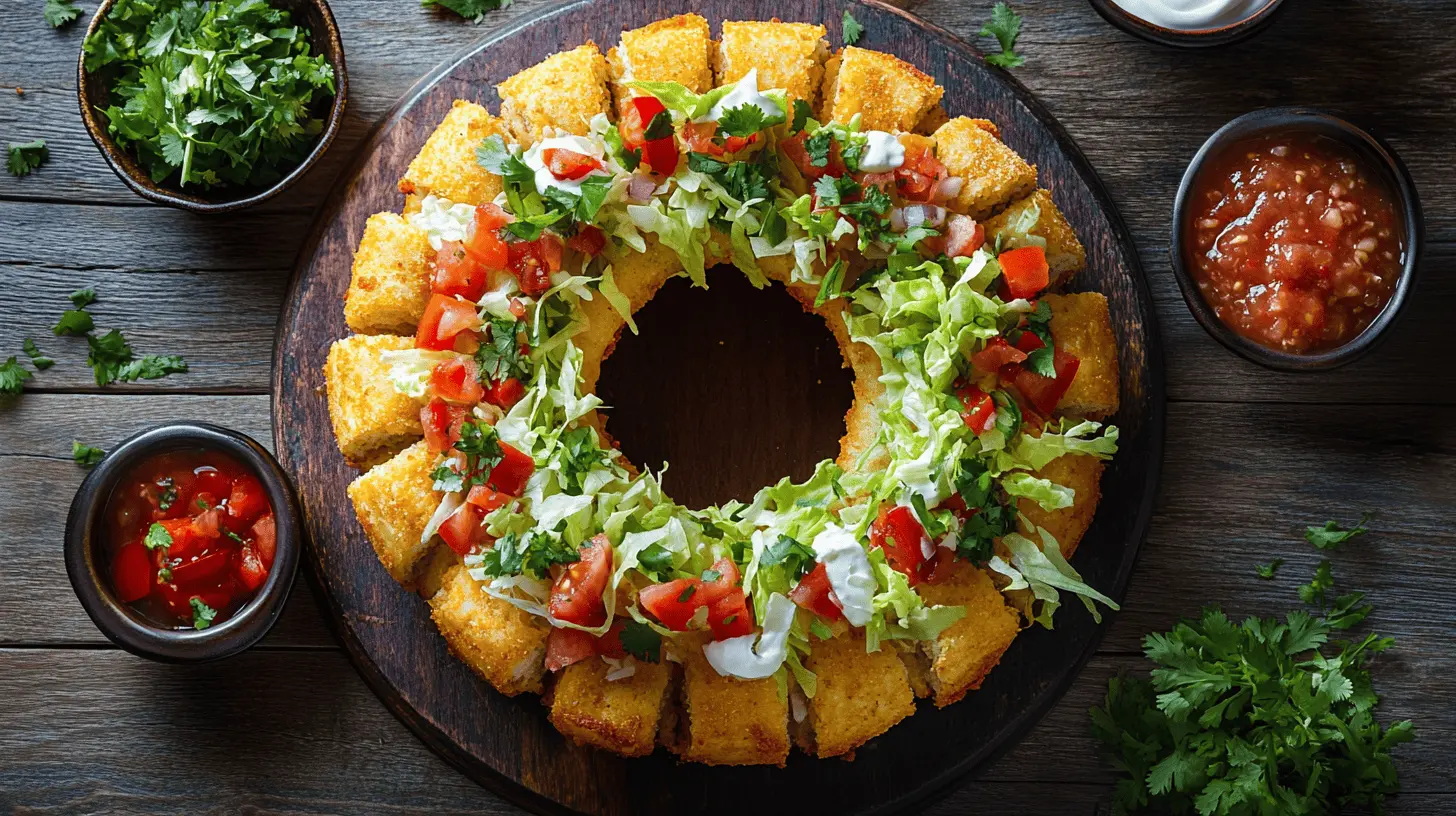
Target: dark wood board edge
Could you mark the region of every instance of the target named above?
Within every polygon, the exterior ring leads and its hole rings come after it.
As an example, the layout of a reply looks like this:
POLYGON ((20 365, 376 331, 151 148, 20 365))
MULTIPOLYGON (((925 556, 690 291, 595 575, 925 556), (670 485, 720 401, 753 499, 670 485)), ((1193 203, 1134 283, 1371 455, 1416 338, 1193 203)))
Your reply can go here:
MULTIPOLYGON (((998 72, 1002 81, 1037 122, 1051 132, 1110 225, 1140 308, 1146 342, 1140 351, 1147 374, 1142 386, 1149 407, 1141 433, 1149 461, 1136 507, 1128 508, 1134 519, 1124 542, 1125 552, 1108 595, 1124 598, 1133 564, 1150 520, 1161 463, 1165 416, 1164 371, 1151 297, 1133 242, 1100 179, 1065 130, 1024 86, 1004 72, 998 72)), ((334 218, 352 190, 359 170, 365 165, 391 125, 403 117, 446 76, 476 54, 549 19, 592 4, 596 0, 571 0, 552 6, 537 17, 514 24, 456 53, 416 83, 373 129, 350 169, 336 184, 298 257, 274 347, 273 412, 275 444, 286 469, 298 474, 305 463, 295 460, 288 433, 294 417, 282 398, 299 374, 299 362, 287 353, 288 328, 297 320, 301 303, 298 293, 309 265, 334 218)), ((577 813, 487 765, 453 741, 440 725, 410 705, 384 675, 346 620, 347 611, 330 589, 321 549, 309 544, 309 578, 328 604, 330 625, 373 692, 421 741, 472 779, 517 805, 542 813, 577 813)), ((910 809, 944 793, 977 768, 1003 755, 1061 696, 1093 654, 1107 626, 1105 622, 1094 629, 1076 660, 1016 715, 994 744, 972 753, 923 785, 890 799, 866 812, 883 813, 910 809)), ((890 13, 973 54, 975 49, 950 32, 877 0, 853 0, 845 5, 861 6, 870 13, 890 13)))

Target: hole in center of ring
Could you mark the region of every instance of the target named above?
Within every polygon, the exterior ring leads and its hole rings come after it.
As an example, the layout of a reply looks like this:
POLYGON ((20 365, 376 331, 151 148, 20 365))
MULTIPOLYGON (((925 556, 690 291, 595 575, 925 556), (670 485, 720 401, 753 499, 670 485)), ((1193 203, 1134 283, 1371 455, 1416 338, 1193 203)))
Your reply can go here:
POLYGON ((779 284, 756 290, 736 268, 718 266, 708 271, 709 289, 694 288, 686 278, 673 278, 634 317, 640 334, 624 331, 602 369, 598 392, 607 405, 606 430, 634 466, 658 470, 664 461, 671 464, 663 483, 666 494, 687 507, 699 508, 736 499, 748 501, 758 490, 788 476, 797 482, 808 479, 819 461, 836 458, 853 394, 852 377, 823 318, 805 311, 779 284))

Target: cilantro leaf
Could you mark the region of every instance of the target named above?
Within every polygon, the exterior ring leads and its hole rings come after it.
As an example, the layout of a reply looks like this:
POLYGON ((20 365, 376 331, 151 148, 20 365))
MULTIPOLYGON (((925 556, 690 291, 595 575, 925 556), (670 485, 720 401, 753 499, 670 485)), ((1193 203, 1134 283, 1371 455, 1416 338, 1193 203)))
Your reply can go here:
POLYGON ((55 361, 48 357, 42 355, 32 338, 24 338, 22 345, 22 349, 30 359, 32 364, 37 371, 45 370, 53 366, 55 361))
POLYGON ((835 143, 833 131, 827 129, 822 129, 805 139, 803 146, 812 166, 822 168, 827 166, 835 143))
POLYGON ((432 488, 438 492, 461 492, 464 488, 464 477, 447 463, 435 468, 430 475, 433 482, 432 488))
POLYGON ((524 379, 529 377, 528 359, 521 350, 518 334, 524 325, 519 320, 496 318, 490 321, 490 340, 479 347, 474 355, 482 375, 496 381, 512 378, 524 379))
POLYGON ((644 141, 651 141, 672 136, 674 132, 673 121, 670 112, 664 109, 655 114, 644 130, 644 141))
POLYGON ((755 105, 747 103, 724 111, 718 122, 718 132, 723 135, 730 136, 746 137, 758 132, 765 126, 765 119, 762 109, 755 105))
POLYGON ((170 547, 173 542, 172 536, 166 528, 162 524, 154 522, 150 526, 143 540, 144 544, 148 550, 164 549, 170 547))
POLYGON ((842 21, 842 40, 845 45, 855 45, 861 38, 864 31, 863 25, 846 9, 843 14, 842 21))
POLYGON ((638 554, 638 570, 660 582, 668 580, 673 570, 673 562, 672 553, 656 542, 642 549, 638 554))
POLYGON ((209 627, 216 617, 217 611, 208 605, 198 596, 192 596, 189 601, 193 611, 193 625, 196 630, 203 630, 209 627))
POLYGON ((791 135, 796 134, 804 130, 809 119, 812 118, 812 109, 809 103, 802 99, 794 99, 792 107, 792 117, 789 131, 791 135))
POLYGON ((447 9, 457 14, 468 21, 479 23, 487 12, 507 8, 514 0, 421 0, 422 7, 439 7, 447 9))
POLYGON ((1317 548, 1323 550, 1336 549, 1341 545, 1353 538, 1364 534, 1368 531, 1365 525, 1374 514, 1366 513, 1351 528, 1347 529, 1334 520, 1328 520, 1321 526, 1307 526, 1305 532, 1305 537, 1308 542, 1317 548))
POLYGON ((635 658, 651 663, 658 663, 661 658, 662 635, 651 627, 634 619, 626 618, 620 633, 620 639, 623 649, 635 658))
POLYGON ((1256 572, 1259 578, 1268 580, 1274 578, 1279 568, 1284 563, 1284 559, 1280 558, 1275 558, 1272 562, 1256 566, 1256 572))
POLYGON ((529 529, 525 534, 510 533, 497 540, 493 546, 483 554, 482 568, 486 576, 501 577, 528 574, 538 578, 547 578, 552 565, 574 563, 580 559, 579 551, 563 540, 559 535, 529 529))
POLYGON ((986 55, 985 59, 988 64, 1003 68, 1014 68, 1024 64, 1024 58, 1015 52, 1015 46, 1021 30, 1022 22, 1021 16, 1012 11, 1005 2, 997 2, 992 10, 991 19, 978 32, 981 37, 995 37, 1001 49, 999 53, 986 55))
POLYGON ((38 168, 49 159, 49 151, 45 141, 41 138, 33 141, 21 143, 11 142, 8 146, 7 170, 14 176, 23 176, 38 168))
POLYGON ((72 456, 76 464, 84 468, 92 468, 105 457, 105 451, 98 447, 83 444, 73 440, 72 447, 72 456))
POLYGON ((559 462, 559 475, 563 492, 569 495, 581 495, 583 491, 583 480, 587 473, 607 461, 608 452, 597 444, 594 430, 589 425, 569 430, 562 436, 560 442, 562 452, 559 462))
POLYGON ((452 447, 466 455, 465 469, 461 474, 464 487, 487 483, 491 472, 503 459, 503 454, 496 429, 492 425, 468 420, 462 424, 460 439, 452 447))
MULTIPOLYGON (((1003 504, 997 494, 995 482, 989 469, 977 459, 968 457, 961 460, 954 474, 954 484, 970 514, 963 523, 957 537, 957 557, 978 564, 986 562, 994 553, 994 541, 1015 529, 1015 509, 1003 504)), ((1002 402, 998 399, 998 410, 1002 402)))
POLYGON ((116 381, 129 382, 141 379, 158 379, 173 373, 185 373, 189 368, 181 357, 173 355, 158 356, 146 355, 138 359, 120 331, 113 329, 104 335, 87 334, 88 347, 88 363, 92 368, 97 385, 101 387, 116 381))
POLYGON ((775 542, 765 549, 760 559, 760 566, 774 566, 783 565, 790 576, 791 581, 797 581, 811 570, 815 562, 814 551, 808 546, 787 535, 780 534, 775 542))
POLYGON ((26 369, 18 361, 16 356, 12 356, 0 364, 0 394, 21 394, 23 387, 23 382, 33 376, 30 371, 26 369))
POLYGON ((81 309, 65 310, 61 317, 52 328, 54 336, 82 336, 94 330, 94 321, 89 312, 81 309))
POLYGON ((521 157, 508 148, 500 135, 492 135, 484 140, 476 149, 476 161, 479 166, 509 182, 534 184, 534 173, 521 157))
POLYGON ((93 286, 74 291, 67 297, 71 300, 75 309, 84 309, 88 306, 97 301, 97 295, 93 286))
POLYGON ((43 13, 46 22, 54 28, 59 28, 75 20, 80 15, 80 10, 72 5, 73 0, 46 0, 43 13))

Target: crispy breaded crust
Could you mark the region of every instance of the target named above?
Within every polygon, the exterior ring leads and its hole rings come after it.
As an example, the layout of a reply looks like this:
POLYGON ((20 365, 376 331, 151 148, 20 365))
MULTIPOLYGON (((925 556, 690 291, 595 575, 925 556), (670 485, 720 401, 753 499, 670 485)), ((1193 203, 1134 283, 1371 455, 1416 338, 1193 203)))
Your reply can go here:
POLYGON ((377 213, 367 220, 365 230, 353 259, 351 282, 345 296, 344 312, 348 328, 360 334, 413 334, 430 296, 431 264, 434 255, 425 232, 409 224, 405 218, 393 213, 377 213))
POLYGON ((827 641, 815 641, 804 665, 818 677, 816 694, 810 701, 807 723, 813 732, 815 754, 821 758, 845 754, 884 732, 915 711, 914 694, 904 665, 895 650, 884 647, 873 653, 867 653, 862 632, 853 632, 827 641))
POLYGON ((1103 469, 1103 462, 1095 457, 1084 455, 1064 455, 1052 461, 1032 475, 1075 490, 1074 504, 1069 507, 1053 511, 1045 511, 1034 501, 1022 498, 1017 501, 1019 531, 1033 541, 1040 543, 1040 538, 1031 525, 1044 528, 1056 539, 1064 556, 1070 558, 1092 521, 1100 498, 1100 479, 1103 469))
POLYGON ((576 135, 586 135, 591 118, 598 113, 608 113, 607 63, 595 44, 589 43, 572 50, 556 54, 532 67, 518 73, 497 86, 501 99, 501 114, 515 140, 523 144, 531 144, 543 139, 546 127, 555 128, 576 135))
POLYGON ((945 165, 950 174, 963 180, 962 188, 950 205, 950 209, 980 220, 1033 191, 1036 183, 1036 169, 998 139, 994 123, 957 116, 933 131, 937 158, 945 165))
POLYGON ((935 693, 935 705, 942 707, 958 701, 970 690, 977 688, 1013 641, 1020 628, 1020 617, 1014 609, 1008 606, 988 575, 982 570, 967 562, 956 561, 949 576, 935 584, 922 584, 917 588, 927 604, 966 607, 967 615, 940 634, 936 640, 922 645, 930 661, 928 679, 935 693))
MULTIPOLYGON (((613 276, 618 288, 629 301, 634 313, 649 301, 667 280, 682 272, 682 265, 675 252, 662 244, 652 235, 646 235, 647 252, 637 253, 625 248, 623 257, 612 264, 613 276)), ((627 323, 603 295, 598 294, 590 301, 582 301, 580 305, 587 325, 572 341, 584 353, 581 373, 583 393, 595 393, 602 362, 609 354, 627 323)))
POLYGON ((388 378, 389 366, 380 359, 383 351, 413 349, 413 338, 388 335, 353 335, 333 343, 327 356, 324 371, 330 417, 336 440, 343 455, 354 466, 375 459, 381 450, 398 450, 423 435, 419 411, 426 401, 422 398, 413 398, 396 390, 388 378))
POLYGON ((420 539, 441 498, 434 492, 431 474, 437 456, 429 450, 423 440, 409 447, 388 461, 373 468, 353 481, 347 491, 361 525, 385 568, 400 583, 408 582, 417 562, 429 550, 429 544, 420 539))
POLYGON ((944 90, 932 78, 909 63, 889 54, 848 46, 826 62, 821 113, 821 120, 846 123, 856 114, 861 114, 861 127, 866 130, 912 131, 929 110, 939 102, 944 90))
POLYGON ((705 19, 695 14, 685 14, 655 22, 645 27, 623 32, 618 46, 609 50, 606 57, 614 96, 618 103, 638 94, 621 83, 629 81, 674 81, 698 94, 713 88, 713 73, 709 63, 712 46, 710 27, 705 19))
POLYGON ((433 132, 409 166, 398 186, 401 193, 422 197, 431 193, 454 202, 476 205, 492 201, 502 190, 502 180, 498 176, 485 170, 475 161, 475 150, 486 137, 494 135, 506 136, 506 129, 503 121, 493 116, 481 105, 457 99, 452 108, 433 132))
POLYGON ((1119 378, 1118 351, 1111 323, 1106 297, 1099 292, 1044 296, 1052 311, 1050 329, 1057 347, 1079 358, 1080 364, 1070 387, 1057 406, 1057 411, 1066 415, 1100 418, 1116 412, 1119 401, 1119 378))
POLYGON ((1019 245, 1008 229, 1008 225, 1017 223, 1026 211, 1035 207, 1039 214, 1030 234, 1043 238, 1046 243, 1045 251, 1051 275, 1050 286, 1056 287, 1084 268, 1086 264, 1085 250, 1068 222, 1052 200, 1050 193, 1044 189, 1040 189, 1012 204, 985 224, 988 238, 1002 237, 1004 246, 1013 247, 1019 245))
POLYGON ((462 564, 447 574, 444 585, 429 601, 432 617, 453 653, 502 693, 511 696, 524 692, 541 693, 544 670, 544 657, 549 627, 539 618, 504 601, 486 594, 462 564))
POLYGON ((769 22, 747 21, 723 21, 721 29, 721 39, 714 58, 714 69, 719 86, 738 81, 751 70, 757 69, 760 89, 783 88, 790 101, 803 99, 816 111, 819 106, 819 94, 829 50, 824 26, 804 23, 786 23, 775 20, 769 22))
POLYGON ((653 664, 638 660, 635 674, 629 678, 608 682, 606 675, 610 668, 602 659, 591 658, 571 665, 564 669, 552 693, 550 720, 559 731, 579 743, 607 749, 625 756, 643 756, 652 752, 656 742, 657 730, 671 677, 671 669, 664 663, 653 664))
POLYGON ((787 698, 780 698, 777 682, 772 678, 751 681, 722 676, 708 663, 702 649, 707 638, 689 636, 679 643, 683 669, 682 701, 684 710, 681 739, 674 749, 684 760, 716 765, 785 764, 790 746, 787 698))
POLYGON ((914 129, 915 134, 929 136, 951 119, 942 105, 936 104, 923 116, 914 129))

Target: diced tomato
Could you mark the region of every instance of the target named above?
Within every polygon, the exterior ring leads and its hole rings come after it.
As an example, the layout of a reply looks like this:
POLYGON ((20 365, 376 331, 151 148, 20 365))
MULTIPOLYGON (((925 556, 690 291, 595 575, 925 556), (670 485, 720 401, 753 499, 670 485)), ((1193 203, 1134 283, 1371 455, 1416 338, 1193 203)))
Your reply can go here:
POLYGON ((757 142, 759 137, 758 133, 752 133, 745 137, 741 136, 729 136, 724 139, 724 151, 728 154, 736 153, 757 142))
POLYGON ((894 171, 890 171, 879 173, 865 173, 860 176, 860 184, 864 187, 877 187, 882 191, 888 193, 894 190, 896 182, 896 175, 894 171))
POLYGON ((218 498, 228 496, 231 489, 231 476, 214 467, 205 466, 195 469, 185 500, 173 504, 174 517, 195 514, 201 507, 196 503, 199 497, 207 496, 206 502, 209 507, 218 503, 218 498))
POLYGON ((1056 374, 1055 378, 1043 377, 1023 367, 1018 367, 1014 375, 1013 383, 1023 396, 1042 414, 1050 415, 1070 387, 1081 363, 1078 358, 1055 347, 1053 353, 1053 365, 1056 374))
POLYGON ((945 166, 934 157, 932 150, 923 149, 907 156, 901 166, 895 170, 897 181, 897 189, 902 197, 908 201, 930 202, 935 198, 941 181, 948 177, 948 172, 945 166))
POLYGON ((581 180, 595 171, 604 170, 602 162, 594 156, 563 148, 548 148, 543 150, 541 156, 543 163, 557 180, 581 180))
POLYGON ((172 582, 178 586, 195 588, 204 586, 226 572, 231 562, 232 553, 229 548, 217 548, 198 556, 183 559, 182 563, 171 568, 172 582))
POLYGON ((269 512, 254 523, 251 529, 254 545, 266 569, 271 569, 276 553, 276 523, 273 513, 269 512))
POLYGON ((713 640, 722 640, 752 633, 754 623, 751 612, 747 604, 745 592, 740 588, 734 587, 721 597, 708 604, 708 623, 713 635, 713 640))
POLYGON ((594 657, 597 653, 596 639, 591 634, 578 629, 553 627, 548 635, 545 665, 547 671, 556 672, 572 664, 594 657))
POLYGON ((232 483, 227 504, 228 515, 242 526, 250 524, 269 509, 267 493, 258 479, 249 474, 240 474, 232 483))
POLYGON ((1049 285, 1049 268, 1044 249, 1038 246, 1028 246, 1001 252, 997 257, 1008 289, 1013 298, 1032 298, 1049 285))
POLYGON ((250 592, 256 591, 266 582, 268 575, 268 570, 265 566, 259 553, 253 546, 246 544, 236 551, 235 556, 234 571, 240 583, 250 592))
POLYGON ((488 287, 488 274, 476 258, 469 254, 460 242, 443 242, 435 257, 435 267, 431 285, 432 292, 449 296, 460 296, 472 301, 477 301, 488 287))
POLYGON ((508 308, 513 317, 519 320, 524 320, 527 313, 527 307, 524 301, 519 298, 512 297, 509 302, 508 308))
POLYGON ((474 485, 467 495, 466 501, 478 507, 487 514, 511 502, 514 497, 500 492, 487 485, 474 485))
POLYGON ((604 657, 616 659, 622 659, 629 656, 621 641, 621 634, 626 625, 626 619, 618 619, 605 634, 595 639, 595 645, 596 653, 604 657))
POLYGON ((463 407, 448 404, 437 396, 422 408, 420 413, 425 439, 430 450, 437 453, 442 453, 451 449, 460 438, 466 411, 463 407))
POLYGON ((619 121, 618 128, 625 148, 630 151, 642 147, 646 141, 646 130, 656 116, 666 110, 662 102, 653 95, 635 96, 622 101, 619 110, 619 121))
POLYGON ((974 386, 970 386, 956 393, 961 400, 965 407, 961 414, 966 424, 977 436, 995 426, 996 407, 992 397, 974 386))
POLYGON ((450 548, 462 555, 468 555, 477 543, 481 541, 484 534, 481 522, 485 513, 477 506, 468 502, 463 504, 440 525, 439 534, 450 548))
POLYGON ((947 257, 970 257, 985 243, 985 227, 967 216, 955 214, 948 219, 944 250, 947 257))
POLYGON ((112 588, 117 600, 126 603, 138 600, 149 594, 152 586, 154 573, 147 549, 139 540, 120 546, 112 559, 111 568, 112 588))
POLYGON ((699 579, 689 578, 682 578, 643 588, 638 595, 638 601, 642 608, 653 616, 666 627, 675 631, 685 631, 696 610, 702 605, 701 601, 696 597, 703 583, 699 579))
POLYGON ((724 147, 713 140, 717 130, 717 122, 688 122, 683 127, 681 133, 682 138, 689 151, 716 157, 722 156, 725 152, 724 147))
POLYGON ((527 242, 523 241, 508 243, 508 269, 516 278, 522 292, 529 296, 538 296, 550 289, 551 285, 549 269, 541 247, 541 240, 527 242))
POLYGON ((606 245, 606 234, 598 227, 584 223, 579 228, 576 234, 566 242, 566 246, 575 251, 591 256, 599 254, 606 245))
POLYGON ((215 538, 221 534, 221 528, 220 523, 225 511, 217 506, 212 506, 208 510, 202 511, 193 516, 191 526, 192 532, 202 538, 215 538))
POLYGON ((475 214, 475 225, 477 229, 483 229, 494 232, 515 221, 515 217, 496 204, 488 202, 477 206, 475 214))
POLYGON ((714 581, 702 581, 698 598, 699 604, 710 604, 727 594, 739 584, 740 574, 735 562, 725 557, 714 562, 710 569, 719 574, 719 578, 714 581))
POLYGON ((429 379, 429 390, 436 397, 455 404, 473 405, 481 401, 487 394, 480 380, 478 365, 474 359, 469 357, 456 357, 437 364, 432 370, 429 379))
POLYGON ((825 175, 836 176, 844 175, 845 169, 837 139, 832 139, 828 158, 824 166, 815 166, 805 147, 807 133, 802 132, 780 143, 780 148, 788 159, 794 164, 805 179, 813 180, 825 175))
POLYGON ((826 567, 822 562, 809 571, 790 592, 789 597, 795 604, 828 620, 835 621, 843 618, 843 612, 833 594, 826 567))
POLYGON ((531 456, 502 441, 499 443, 503 458, 491 471, 488 481, 489 485, 498 491, 517 497, 522 494, 529 478, 534 471, 534 463, 531 456))
POLYGON ((974 353, 970 358, 973 365, 977 370, 989 374, 993 374, 999 371, 1004 365, 1019 364, 1026 359, 1027 353, 1011 345, 1001 335, 991 339, 984 348, 974 353))
POLYGON ((674 173, 680 160, 680 153, 674 137, 670 136, 647 141, 643 146, 643 162, 652 172, 668 177, 674 173))
POLYGON ((231 576, 224 575, 224 580, 216 585, 205 587, 184 587, 174 583, 158 584, 159 593, 173 614, 189 626, 195 614, 190 601, 194 597, 219 613, 213 624, 221 620, 224 611, 233 604, 236 594, 241 588, 231 576))
POLYGON ((906 575, 912 585, 918 582, 920 568, 926 558, 921 544, 926 538, 924 529, 910 507, 902 505, 884 506, 870 528, 871 545, 883 549, 891 567, 906 575))
POLYGON ((1015 343, 1015 348, 1020 351, 1027 354, 1038 349, 1042 348, 1046 345, 1039 336, 1033 332, 1029 331, 1023 331, 1018 337, 1015 343))
POLYGON ((506 378, 492 384, 484 399, 489 402, 507 411, 516 404, 525 395, 525 388, 521 381, 515 378, 506 378))
POLYGON ((553 585, 549 605, 550 614, 557 619, 589 627, 599 626, 607 620, 603 595, 612 569, 612 549, 604 534, 600 535, 580 549, 580 560, 567 567, 553 585))
POLYGON ((924 581, 930 584, 936 584, 946 579, 954 571, 955 551, 944 547, 936 547, 935 556, 922 570, 925 574, 924 581))
POLYGON ((474 304, 451 296, 432 294, 418 327, 415 344, 417 348, 436 350, 454 350, 456 336, 464 331, 478 329, 482 325, 474 304))
POLYGON ((187 557, 199 551, 211 540, 196 533, 191 518, 178 518, 159 522, 167 531, 171 538, 171 543, 167 548, 168 553, 173 557, 187 557))

